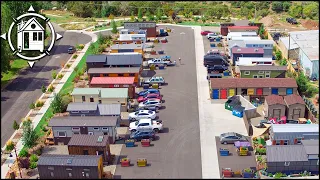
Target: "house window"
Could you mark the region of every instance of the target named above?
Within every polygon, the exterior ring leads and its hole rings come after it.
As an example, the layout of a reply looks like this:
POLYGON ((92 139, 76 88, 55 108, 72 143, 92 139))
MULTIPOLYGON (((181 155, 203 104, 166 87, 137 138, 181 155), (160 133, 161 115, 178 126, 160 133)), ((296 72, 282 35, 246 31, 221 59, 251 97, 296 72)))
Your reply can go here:
POLYGON ((80 128, 78 127, 72 127, 72 131, 80 131, 80 128))
POLYGON ((264 78, 264 76, 263 75, 259 75, 259 78, 264 78))
POLYGON ((42 32, 38 32, 38 41, 42 41, 42 32))
POLYGON ((284 144, 282 145, 289 145, 289 140, 284 140, 284 144))
POLYGON ((67 171, 72 171, 72 168, 66 168, 67 171))
POLYGON ((59 137, 66 137, 66 132, 59 131, 58 134, 59 137))
POLYGON ((126 87, 129 87, 129 85, 123 85, 124 89, 126 87))
POLYGON ((54 167, 50 166, 49 165, 48 170, 54 170, 54 167))
POLYGON ((276 140, 276 145, 280 145, 280 140, 276 140))
POLYGON ((244 74, 246 75, 250 75, 250 71, 245 71, 244 74))
POLYGON ((264 71, 258 71, 258 74, 264 74, 264 71))
POLYGON ((82 101, 85 102, 85 96, 82 96, 82 101))
POLYGON ((285 161, 284 166, 289 166, 290 164, 290 162, 286 162, 285 161))
POLYGON ((123 77, 125 75, 121 74, 118 74, 119 77, 123 77))
POLYGON ((89 113, 89 111, 81 111, 81 113, 89 113))
POLYGON ((303 139, 300 137, 298 137, 297 140, 297 144, 302 144, 301 140, 303 139))
POLYGON ((94 102, 94 98, 90 98, 90 102, 94 102))
POLYGON ((102 131, 108 131, 108 127, 102 127, 102 131))
POLYGON ((83 150, 83 155, 89 155, 89 154, 88 150, 83 150))
POLYGON ((53 177, 54 177, 54 173, 52 172, 50 172, 50 176, 53 177))
POLYGON ((102 102, 102 100, 99 100, 99 104, 103 103, 102 102))
POLYGON ((258 78, 258 76, 256 75, 254 75, 253 78, 258 78))
POLYGON ((99 131, 100 128, 94 127, 96 128, 93 128, 94 131, 99 131))
POLYGON ((130 73, 129 76, 133 76, 132 77, 136 75, 134 73, 130 73))
POLYGON ((89 135, 94 135, 94 133, 92 132, 88 132, 89 135))
POLYGON ((37 32, 34 32, 33 35, 33 41, 38 41, 37 34, 37 32))
POLYGON ((127 42, 122 42, 122 44, 127 44, 127 42))
MULTIPOLYGON (((271 74, 271 71, 265 71, 265 74, 271 74)), ((265 64, 266 64, 266 63, 265 62, 265 64)))
POLYGON ((80 132, 73 132, 73 134, 80 134, 80 132))
POLYGON ((265 78, 270 78, 270 74, 265 74, 265 78))
POLYGON ((70 111, 73 113, 79 113, 79 111, 70 111))

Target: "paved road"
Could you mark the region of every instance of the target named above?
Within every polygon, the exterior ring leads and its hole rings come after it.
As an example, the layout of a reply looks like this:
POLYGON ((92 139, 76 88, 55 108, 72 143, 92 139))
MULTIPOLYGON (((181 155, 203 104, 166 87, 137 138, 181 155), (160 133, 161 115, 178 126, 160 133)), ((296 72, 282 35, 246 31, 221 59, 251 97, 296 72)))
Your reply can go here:
POLYGON ((146 179, 157 178, 191 178, 200 179, 202 176, 201 163, 200 140, 197 87, 194 35, 193 29, 173 26, 174 32, 168 37, 169 43, 155 45, 158 50, 162 49, 176 61, 181 55, 182 65, 175 67, 169 67, 165 70, 157 70, 155 75, 163 76, 168 84, 160 89, 163 96, 165 109, 160 110, 159 117, 164 122, 165 132, 159 134, 159 139, 153 142, 154 146, 150 147, 141 147, 140 143, 138 147, 130 148, 124 147, 121 152, 121 157, 127 157, 133 160, 134 166, 130 167, 122 167, 118 164, 114 178, 142 178, 146 179), (137 167, 136 162, 137 158, 147 158, 150 167, 137 167), (180 32, 185 32, 183 42, 180 42, 180 32))
POLYGON ((63 38, 56 42, 55 46, 51 52, 51 56, 48 56, 35 63, 33 69, 28 68, 24 71, 12 82, 8 86, 2 90, 1 95, 1 147, 3 147, 8 139, 11 137, 14 131, 12 127, 13 121, 21 122, 21 119, 25 117, 29 111, 29 104, 37 100, 42 94, 41 89, 42 84, 46 86, 52 81, 51 70, 55 70, 59 72, 61 68, 60 64, 66 61, 72 56, 66 53, 69 46, 72 45, 81 44, 79 43, 85 44, 91 40, 90 36, 74 32, 66 32, 61 28, 55 25, 54 24, 55 29, 59 34, 63 35, 63 38))

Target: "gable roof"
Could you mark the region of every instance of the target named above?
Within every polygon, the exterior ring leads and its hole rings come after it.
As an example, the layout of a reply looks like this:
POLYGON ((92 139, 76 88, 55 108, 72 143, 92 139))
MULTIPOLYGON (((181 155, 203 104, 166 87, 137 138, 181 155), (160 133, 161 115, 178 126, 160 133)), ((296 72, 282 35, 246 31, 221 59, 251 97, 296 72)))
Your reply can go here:
POLYGON ((100 88, 74 88, 73 93, 72 91, 71 95, 99 95, 100 91, 100 88))
POLYGON ((73 134, 68 144, 68 146, 81 146, 98 147, 105 147, 109 144, 108 137, 110 136, 104 135, 103 136, 97 135, 79 134, 73 134), (102 137, 102 141, 98 142, 98 140, 101 136, 102 137))
POLYGON ((211 88, 213 89, 234 88, 267 88, 271 87, 278 88, 295 88, 297 87, 296 80, 292 78, 212 78, 210 79, 211 83, 211 88))
POLYGON ((265 101, 266 101, 268 105, 274 105, 276 104, 285 105, 285 103, 283 99, 283 97, 280 97, 282 96, 271 94, 273 95, 269 95, 265 97, 265 101))
POLYGON ((66 111, 96 111, 97 109, 97 104, 99 103, 95 102, 82 102, 84 103, 76 102, 72 102, 74 103, 69 103, 66 111))
POLYGON ((136 52, 134 53, 111 53, 107 55, 107 65, 141 65, 143 60, 143 58, 142 54, 136 52))
POLYGON ((39 166, 68 166, 70 167, 75 166, 94 167, 98 167, 99 162, 101 158, 101 156, 93 155, 62 155, 44 154, 40 156, 38 161, 37 164, 39 166), (72 163, 70 163, 68 165, 68 161, 72 163))
POLYGON ((103 116, 104 115, 120 115, 121 113, 121 104, 98 104, 99 114, 103 116))
POLYGON ((140 69, 140 67, 132 67, 126 68, 128 67, 124 67, 116 68, 113 67, 109 68, 91 68, 88 70, 88 74, 92 74, 97 73, 97 74, 104 73, 139 73, 140 69))
POLYGON ((48 126, 51 127, 113 127, 117 125, 117 116, 88 116, 84 117, 78 116, 67 116, 65 117, 54 117, 49 121, 48 126))
POLYGON ((89 63, 97 62, 100 63, 105 63, 107 60, 107 55, 103 54, 99 54, 101 55, 88 55, 86 59, 86 62, 89 63))
POLYGON ((231 50, 232 54, 262 54, 264 53, 264 49, 262 48, 251 48, 237 47, 233 47, 231 50))
POLYGON ((308 161, 307 153, 302 145, 278 145, 274 146, 266 146, 267 162, 284 162, 303 161, 308 161))
POLYGON ((91 84, 96 84, 94 85, 101 84, 123 84, 127 85, 127 84, 131 85, 129 84, 134 84, 134 81, 135 77, 93 77, 90 83, 91 84))
POLYGON ((305 105, 305 103, 302 97, 296 94, 292 94, 290 95, 284 96, 284 100, 285 102, 288 106, 290 105, 297 104, 301 104, 305 105))
POLYGON ((128 96, 128 88, 101 88, 101 98, 127 98, 128 96))
POLYGON ((239 65, 241 66, 236 66, 238 67, 240 71, 285 71, 287 70, 287 66, 277 66, 273 65, 269 66, 261 65, 255 65, 249 66, 239 65))
MULTIPOLYGON (((35 17, 30 19, 21 27, 20 25, 21 28, 17 31, 19 32, 23 31, 31 22, 35 22, 38 26, 39 28, 40 26, 40 29, 44 31, 44 29, 41 24, 37 21, 35 17)), ((24 23, 22 22, 21 22, 22 24, 24 23)))

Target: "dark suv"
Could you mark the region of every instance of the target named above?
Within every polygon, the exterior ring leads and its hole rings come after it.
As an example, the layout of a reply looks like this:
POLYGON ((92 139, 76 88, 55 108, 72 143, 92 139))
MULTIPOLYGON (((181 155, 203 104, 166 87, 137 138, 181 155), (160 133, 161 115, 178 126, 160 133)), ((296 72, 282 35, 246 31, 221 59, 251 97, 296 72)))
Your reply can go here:
POLYGON ((295 18, 288 17, 287 19, 286 17, 286 21, 291 24, 298 24, 295 18))
POLYGON ((228 67, 221 65, 214 65, 212 66, 208 66, 207 68, 207 72, 210 73, 215 72, 213 71, 217 72, 222 73, 228 69, 228 67))
POLYGON ((132 139, 135 139, 137 141, 141 141, 141 139, 148 139, 155 140, 155 133, 152 131, 148 132, 150 131, 143 132, 137 131, 133 133, 130 135, 131 140, 132 139))

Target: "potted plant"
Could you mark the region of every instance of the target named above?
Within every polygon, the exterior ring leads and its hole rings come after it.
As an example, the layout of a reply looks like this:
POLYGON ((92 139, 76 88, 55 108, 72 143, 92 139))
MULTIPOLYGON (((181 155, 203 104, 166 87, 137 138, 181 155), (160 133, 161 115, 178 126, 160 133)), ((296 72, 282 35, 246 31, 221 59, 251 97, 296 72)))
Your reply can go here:
POLYGON ((232 173, 233 175, 232 170, 231 168, 230 168, 223 168, 222 171, 223 177, 232 177, 232 173))
POLYGON ((235 171, 233 174, 234 177, 242 177, 242 175, 241 171, 235 171))
POLYGON ((243 178, 252 178, 254 174, 253 173, 252 169, 248 168, 247 168, 243 170, 243 178))

